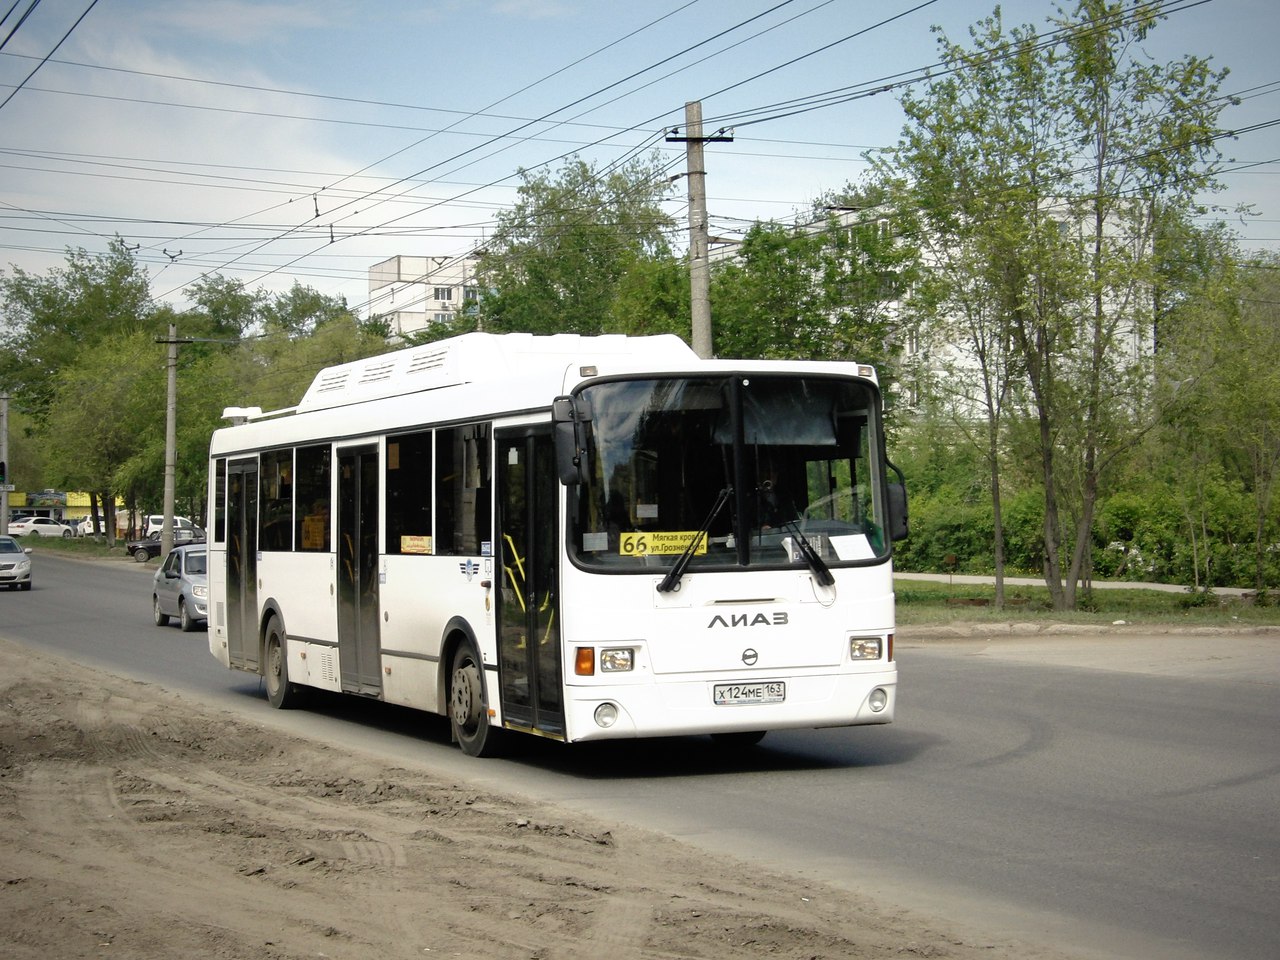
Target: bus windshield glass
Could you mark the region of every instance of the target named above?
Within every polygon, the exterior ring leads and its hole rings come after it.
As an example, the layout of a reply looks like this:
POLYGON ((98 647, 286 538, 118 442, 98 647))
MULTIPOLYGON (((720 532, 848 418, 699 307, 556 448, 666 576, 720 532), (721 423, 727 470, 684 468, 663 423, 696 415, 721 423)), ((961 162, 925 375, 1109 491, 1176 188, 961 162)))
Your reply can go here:
POLYGON ((868 381, 834 377, 739 374, 721 377, 632 379, 593 383, 579 393, 592 413, 586 438, 587 481, 569 488, 570 554, 580 566, 612 572, 660 572, 677 564, 691 571, 748 567, 807 568, 877 562, 888 555, 877 389, 868 381))

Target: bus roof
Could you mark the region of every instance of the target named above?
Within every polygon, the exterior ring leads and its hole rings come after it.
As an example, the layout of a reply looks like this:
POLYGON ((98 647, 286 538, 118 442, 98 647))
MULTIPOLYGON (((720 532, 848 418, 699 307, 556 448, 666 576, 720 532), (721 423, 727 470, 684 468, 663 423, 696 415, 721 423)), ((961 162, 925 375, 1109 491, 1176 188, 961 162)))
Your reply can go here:
POLYGON ((569 365, 594 362, 594 358, 623 356, 640 365, 679 363, 696 357, 690 347, 675 335, 632 337, 617 335, 587 336, 568 334, 540 336, 524 333, 490 334, 472 333, 322 369, 297 405, 296 412, 301 413, 474 382, 553 374, 559 379, 569 365))

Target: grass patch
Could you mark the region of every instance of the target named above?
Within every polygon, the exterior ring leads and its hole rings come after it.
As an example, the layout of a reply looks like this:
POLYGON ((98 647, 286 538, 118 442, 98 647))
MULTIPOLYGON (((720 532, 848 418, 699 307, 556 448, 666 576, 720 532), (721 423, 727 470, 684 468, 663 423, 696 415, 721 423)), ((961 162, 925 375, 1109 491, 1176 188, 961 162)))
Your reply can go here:
POLYGON ((91 537, 75 538, 46 538, 31 536, 18 538, 24 547, 31 547, 36 554, 46 554, 88 559, 106 559, 129 560, 135 563, 125 549, 125 540, 117 539, 115 546, 110 546, 105 539, 95 539, 91 537))
MULTIPOLYGON (((1280 625, 1280 606, 1256 602, 1253 598, 1138 589, 1096 589, 1080 596, 1078 610, 1053 612, 1046 587, 1006 585, 1004 610, 994 608, 994 585, 954 584, 896 578, 897 622, 904 625, 926 625, 952 622, 1001 623, 1016 621, 1097 624, 1124 620, 1131 623, 1201 626, 1280 625)), ((113 548, 104 541, 87 538, 63 539, 27 537, 20 540, 36 552, 91 559, 109 559, 134 562, 119 539, 113 548)))
POLYGON ((1013 620, 1092 624, 1119 621, 1140 624, 1175 624, 1201 626, 1273 625, 1280 623, 1280 607, 1255 602, 1254 598, 1139 589, 1097 589, 1078 595, 1077 611, 1053 611, 1047 587, 1006 585, 1004 610, 994 607, 994 585, 951 584, 895 578, 898 623, 907 625, 955 622, 1007 622, 1013 620))

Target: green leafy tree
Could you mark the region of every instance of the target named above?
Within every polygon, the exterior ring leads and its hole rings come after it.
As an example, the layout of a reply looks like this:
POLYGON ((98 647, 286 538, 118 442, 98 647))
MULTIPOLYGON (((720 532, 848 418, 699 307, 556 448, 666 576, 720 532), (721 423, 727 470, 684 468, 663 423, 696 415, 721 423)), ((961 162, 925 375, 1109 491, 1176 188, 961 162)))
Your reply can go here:
POLYGON ((60 489, 89 491, 99 496, 108 537, 115 537, 115 496, 122 493, 129 502, 135 500, 136 491, 118 483, 117 468, 140 454, 158 432, 162 444, 165 385, 164 350, 147 331, 135 331, 112 340, 112 350, 85 350, 59 369, 54 377, 52 399, 41 431, 48 453, 47 481, 60 489))
POLYGON ((936 255, 974 277, 969 289, 985 292, 997 342, 1010 345, 1009 392, 1032 428, 1027 446, 1018 451, 1038 476, 1044 499, 1044 573, 1055 608, 1075 607, 1077 584, 1088 577, 1095 510, 1108 478, 1151 424, 1149 351, 1132 346, 1151 342, 1156 210, 1193 210, 1196 195, 1212 187, 1221 78, 1203 59, 1189 56, 1168 64, 1152 63, 1142 52, 1141 41, 1160 19, 1160 4, 1082 0, 1069 16, 1061 10, 1053 23, 1058 42, 1046 44, 1033 26, 1006 30, 998 11, 971 29, 968 49, 940 37, 947 73, 903 99, 909 122, 889 165, 894 176, 911 185, 924 226, 937 240, 936 255))
POLYGON ((759 222, 750 228, 736 256, 717 265, 712 275, 713 341, 716 355, 755 358, 786 358, 856 360, 876 365, 884 382, 896 380, 901 346, 900 315, 893 307, 913 278, 914 250, 905 240, 894 208, 866 205, 861 197, 846 197, 821 205, 814 221, 797 227, 759 222))
MULTIPOLYGON (((629 306, 618 303, 627 275, 648 270, 652 261, 671 258, 667 234, 675 225, 659 205, 672 188, 655 156, 603 172, 576 157, 566 162, 558 173, 523 171, 516 204, 500 214, 494 235, 479 256, 477 276, 484 293, 474 315, 460 315, 458 329, 480 329, 491 332, 571 333, 598 334, 620 319, 637 322, 629 313, 637 299, 635 291, 628 292, 629 306)), ((655 294, 650 302, 662 302, 655 294)))
POLYGON ((0 278, 0 305, 3 309, 3 326, 0 330, 0 374, 21 407, 41 422, 53 401, 58 374, 84 350, 110 351, 113 338, 146 328, 152 309, 148 277, 118 237, 103 255, 91 255, 82 249, 68 250, 66 265, 37 276, 14 266, 9 274, 0 278))

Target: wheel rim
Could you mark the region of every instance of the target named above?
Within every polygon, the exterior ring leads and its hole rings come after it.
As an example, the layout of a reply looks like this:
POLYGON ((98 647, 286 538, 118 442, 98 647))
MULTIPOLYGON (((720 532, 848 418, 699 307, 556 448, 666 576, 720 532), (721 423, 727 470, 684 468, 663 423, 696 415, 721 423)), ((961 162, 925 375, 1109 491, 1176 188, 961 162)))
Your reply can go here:
POLYGON ((153 618, 158 625, 164 615, 162 612, 159 602, 158 597, 153 597, 153 618))
POLYGON ((478 727, 480 717, 481 699, 479 689, 479 676, 477 668, 471 658, 467 657, 456 666, 453 676, 452 685, 451 710, 452 720, 459 731, 466 734, 473 734, 478 727))
POLYGON ((280 691, 282 684, 281 678, 283 661, 282 651, 279 643, 273 639, 269 646, 266 679, 269 696, 275 696, 280 691))

